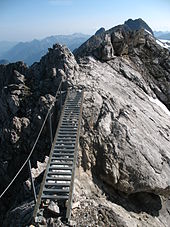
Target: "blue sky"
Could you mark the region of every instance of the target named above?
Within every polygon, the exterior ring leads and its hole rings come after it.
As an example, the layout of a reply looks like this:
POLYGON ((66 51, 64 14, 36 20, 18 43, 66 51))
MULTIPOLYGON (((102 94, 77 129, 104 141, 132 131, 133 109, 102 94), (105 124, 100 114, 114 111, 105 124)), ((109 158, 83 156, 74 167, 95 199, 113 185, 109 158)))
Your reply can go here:
POLYGON ((61 34, 69 34, 77 32, 88 34, 92 34, 99 28, 103 26, 108 29, 116 25, 121 24, 126 20, 130 18, 134 19, 139 18, 144 19, 153 30, 170 30, 170 0, 0 0, 0 41, 4 40, 15 41, 23 41, 30 40, 34 38, 41 38, 52 35, 61 34))

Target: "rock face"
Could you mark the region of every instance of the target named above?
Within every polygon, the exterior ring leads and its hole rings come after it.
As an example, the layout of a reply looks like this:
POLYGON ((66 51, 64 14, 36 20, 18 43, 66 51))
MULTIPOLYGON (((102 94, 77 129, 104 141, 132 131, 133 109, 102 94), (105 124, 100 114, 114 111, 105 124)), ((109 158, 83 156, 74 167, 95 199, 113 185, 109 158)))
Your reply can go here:
MULTIPOLYGON (((131 31, 127 25, 123 26, 118 26, 107 31, 98 36, 93 36, 74 53, 79 63, 81 75, 78 86, 85 88, 85 96, 83 116, 83 127, 81 141, 81 150, 79 162, 85 172, 91 175, 92 179, 100 179, 98 186, 101 187, 102 181, 114 188, 110 194, 111 198, 115 194, 115 190, 127 195, 127 199, 122 204, 122 198, 113 199, 122 206, 134 211, 133 207, 137 204, 142 207, 140 211, 146 212, 148 220, 140 223, 143 226, 168 226, 170 219, 168 213, 169 208, 170 188, 169 174, 170 168, 170 155, 169 151, 170 139, 170 129, 169 125, 170 115, 169 97, 170 73, 169 68, 170 56, 170 52, 166 49, 157 44, 155 38, 143 29, 135 31, 131 31), (113 55, 105 60, 97 53, 101 53, 103 48, 103 43, 106 36, 111 37, 110 48, 112 48, 113 55), (157 204, 153 210, 147 203, 157 204), (159 217, 152 219, 150 215, 159 217)), ((117 222, 112 224, 118 226, 130 226, 134 220, 133 226, 141 225, 130 214, 131 224, 125 217, 125 211, 121 210, 124 214, 124 223, 117 222)), ((83 207, 86 200, 79 196, 83 207)), ((85 196, 89 199, 89 191, 85 196)), ((141 216, 142 220, 145 216, 141 216)))
MULTIPOLYGON (((1 193, 3 190, 10 181, 21 166, 30 152, 49 108, 54 100, 54 96, 61 80, 65 81, 67 79, 68 82, 63 83, 63 89, 66 89, 67 83, 71 84, 76 77, 78 68, 78 66, 72 53, 64 46, 58 45, 54 45, 49 51, 47 55, 42 58, 40 62, 35 64, 29 68, 22 62, 18 62, 14 64, 0 65, 0 87, 1 91, 0 100, 0 141, 1 145, 0 154, 0 179, 3 184, 0 184, 0 189, 1 193)), ((13 200, 15 199, 17 193, 21 190, 22 186, 23 185, 17 181, 23 182, 28 178, 27 166, 20 176, 20 177, 9 190, 5 197, 0 201, 1 209, 0 225, 3 226, 2 221, 5 213, 9 208, 13 207, 13 212, 16 212, 16 217, 22 209, 15 209, 13 200)), ((37 160, 39 161, 43 161, 46 154, 49 154, 50 148, 49 126, 47 122, 41 136, 31 160, 33 167, 36 167, 37 160)), ((56 126, 57 119, 56 113, 52 119, 56 126)), ((18 221, 11 226, 21 226, 17 223, 23 223, 18 221)), ((57 104, 54 108, 58 108, 57 104)), ((22 201, 20 197, 18 201, 22 201)), ((8 217, 12 217, 10 213, 8 217)), ((55 126, 53 129, 55 131, 55 126)))
MULTIPOLYGON (((32 131, 37 132, 48 109, 54 98, 54 94, 61 79, 66 80, 69 85, 79 89, 84 89, 84 96, 82 127, 78 160, 73 209, 73 220, 77 222, 77 226, 137 226, 168 226, 170 222, 170 181, 169 177, 170 167, 170 128, 169 124, 170 118, 170 52, 156 43, 155 38, 143 29, 138 30, 130 28, 129 22, 93 36, 75 52, 76 60, 66 47, 55 45, 41 61, 28 68, 12 70, 13 79, 0 74, 3 79, 1 83, 1 97, 0 102, 2 119, 7 122, 1 122, 1 165, 0 174, 1 180, 5 178, 5 182, 9 181, 11 177, 10 172, 17 160, 29 152, 24 148, 23 140, 28 148, 30 143, 33 139, 32 131), (10 162, 12 158, 18 151, 18 158, 10 162), (27 100, 23 104, 23 96, 27 100), (8 143, 8 153, 5 151, 8 143), (28 145, 26 138, 30 138, 28 145)), ((27 221, 28 213, 31 217, 33 199, 30 195, 29 186, 17 189, 21 191, 14 203, 7 206, 4 199, 1 208, 1 219, 4 219, 4 225, 9 226, 11 215, 22 218, 25 214, 25 219, 13 221, 11 226, 20 226, 27 221), (6 218, 3 217, 6 212, 6 218)), ((41 161, 45 158, 46 153, 41 151, 40 147, 48 148, 48 141, 44 141, 48 131, 45 131, 39 147, 34 157, 34 162, 41 161), (41 157, 37 156, 41 153, 41 157)), ((60 219, 54 219, 43 221, 54 225, 59 225, 60 219)), ((38 191, 42 177, 37 175, 36 187, 38 191)), ((0 69, 4 72, 10 71, 10 64, 0 69)), ((24 177, 19 180, 24 183, 25 178, 24 177)))
MULTIPOLYGON (((170 57, 169 50, 160 46, 156 41, 154 37, 144 30, 131 31, 128 26, 120 25, 109 30, 97 36, 93 36, 77 50, 76 49, 75 56, 78 58, 82 58, 88 56, 92 56, 101 61, 108 61, 114 59, 118 57, 124 56, 124 58, 129 58, 133 63, 136 68, 142 75, 143 79, 148 82, 149 85, 160 100, 169 108, 170 108, 169 104, 170 100, 169 93, 169 79, 170 67, 169 63, 170 61, 170 57)), ((125 72, 123 76, 128 77, 128 73, 125 72)), ((123 74, 124 69, 121 69, 123 74)), ((141 83, 139 86, 143 86, 141 83)))
POLYGON ((169 124, 170 116, 170 112, 166 113, 159 106, 153 102, 152 96, 155 97, 153 92, 138 72, 133 67, 133 62, 122 59, 118 59, 113 60, 108 63, 101 63, 91 58, 87 63, 87 66, 83 61, 83 65, 89 68, 88 74, 86 69, 81 71, 80 85, 85 88, 85 97, 83 117, 83 131, 81 140, 82 142, 82 159, 85 169, 95 169, 100 177, 115 188, 126 193, 135 193, 143 191, 151 192, 156 194, 169 195, 170 191, 169 170, 169 152, 168 147, 170 143, 169 124), (123 68, 131 78, 127 78, 121 73, 123 68), (131 80, 134 76, 141 86, 137 85, 131 80), (88 80, 88 85, 84 84, 84 78, 88 80))

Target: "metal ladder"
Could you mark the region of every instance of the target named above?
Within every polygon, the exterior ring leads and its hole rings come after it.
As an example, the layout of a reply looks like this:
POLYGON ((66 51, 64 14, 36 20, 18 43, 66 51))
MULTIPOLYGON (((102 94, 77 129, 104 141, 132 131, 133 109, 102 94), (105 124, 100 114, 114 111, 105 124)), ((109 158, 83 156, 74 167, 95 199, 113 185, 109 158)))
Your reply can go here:
POLYGON ((72 199, 74 184, 75 167, 76 163, 80 128, 82 111, 83 95, 83 91, 77 91, 69 91, 61 114, 60 119, 54 140, 49 159, 47 167, 44 175, 39 194, 37 202, 34 210, 33 217, 35 222, 39 222, 39 218, 41 218, 41 214, 38 218, 38 213, 41 207, 43 202, 47 201, 61 201, 65 203, 67 200, 67 206, 66 217, 69 221, 71 213, 72 199))

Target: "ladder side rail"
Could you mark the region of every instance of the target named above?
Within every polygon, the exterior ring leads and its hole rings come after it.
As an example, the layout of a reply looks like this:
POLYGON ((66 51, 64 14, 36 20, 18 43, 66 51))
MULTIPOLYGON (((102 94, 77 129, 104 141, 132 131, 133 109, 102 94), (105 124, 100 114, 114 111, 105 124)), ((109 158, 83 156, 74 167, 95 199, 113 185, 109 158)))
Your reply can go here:
POLYGON ((64 114, 64 109, 68 98, 69 90, 68 92, 65 100, 64 107, 63 105, 62 110, 59 122, 57 128, 56 132, 52 145, 50 153, 48 162, 43 178, 40 188, 38 196, 37 202, 34 209, 33 216, 33 221, 34 221, 37 215, 38 210, 41 203, 41 197, 42 195, 45 182, 47 173, 48 173, 48 169, 50 165, 51 160, 53 153, 54 148, 55 146, 55 142, 57 138, 58 133, 60 128, 60 126, 62 122, 62 118, 64 114))
POLYGON ((66 219, 69 221, 71 217, 72 201, 73 197, 74 187, 75 171, 76 166, 78 151, 79 138, 81 125, 82 113, 83 105, 84 93, 84 89, 82 92, 81 99, 80 112, 79 116, 78 127, 76 141, 75 148, 75 152, 73 164, 72 174, 70 186, 70 190, 69 197, 67 205, 66 215, 66 219))

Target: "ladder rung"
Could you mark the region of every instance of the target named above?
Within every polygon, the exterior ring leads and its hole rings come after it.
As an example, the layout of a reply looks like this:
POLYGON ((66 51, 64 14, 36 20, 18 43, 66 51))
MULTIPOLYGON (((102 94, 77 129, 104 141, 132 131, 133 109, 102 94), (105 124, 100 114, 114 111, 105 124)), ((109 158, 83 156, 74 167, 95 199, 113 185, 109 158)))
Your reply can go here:
POLYGON ((65 134, 67 135, 65 135, 61 134, 63 135, 58 135, 58 139, 63 139, 61 138, 65 139, 63 138, 70 139, 68 138, 73 139, 74 139, 78 136, 74 135, 65 134))
POLYGON ((69 190, 70 189, 64 189, 60 188, 62 189, 49 188, 45 188, 43 191, 43 193, 47 192, 50 193, 51 192, 52 193, 57 192, 61 193, 60 192, 62 193, 66 193, 67 192, 68 194, 69 190))
POLYGON ((77 135, 77 131, 65 130, 61 130, 60 129, 59 134, 63 134, 61 133, 66 134, 72 134, 77 135))
MULTIPOLYGON (((70 177, 72 174, 72 172, 48 172, 47 176, 53 176, 51 175, 58 176, 59 175, 65 177, 63 176, 67 176, 70 177)), ((58 169, 57 168, 57 170, 58 170, 58 169)), ((69 177, 69 179, 70 179, 70 178, 69 177)))
POLYGON ((68 199, 68 196, 56 195, 57 196, 51 195, 41 195, 43 196, 40 198, 44 199, 48 199, 59 200, 62 199, 60 200, 66 199, 64 200, 68 199))
POLYGON ((61 187, 59 186, 65 187, 69 187, 70 185, 70 183, 45 183, 45 187, 48 186, 52 186, 61 187))
POLYGON ((75 159, 73 158, 66 158, 60 157, 56 158, 52 157, 51 159, 51 163, 52 163, 56 160, 57 161, 63 161, 61 160, 66 161, 73 161, 75 159))
POLYGON ((62 121, 62 122, 71 124, 76 123, 77 125, 78 122, 79 117, 78 119, 78 117, 74 118, 76 117, 72 117, 68 118, 63 116, 62 121))
POLYGON ((71 122, 67 121, 69 122, 62 122, 61 124, 61 128, 63 126, 72 127, 76 127, 77 129, 78 123, 79 122, 71 122))
POLYGON ((78 106, 75 104, 68 104, 65 106, 65 110, 70 109, 75 110, 79 110, 80 108, 80 106, 78 106))
POLYGON ((75 102, 67 102, 66 106, 64 107, 67 108, 69 107, 74 108, 79 108, 80 110, 80 107, 81 103, 75 102))
POLYGON ((65 118, 69 117, 72 118, 77 117, 78 119, 79 115, 80 114, 75 113, 77 114, 69 113, 65 113, 63 116, 63 118, 67 117, 65 118))
POLYGON ((59 139, 61 140, 57 139, 56 144, 65 144, 63 145, 74 144, 75 146, 76 140, 77 139, 71 139, 73 140, 67 139, 61 139, 63 138, 59 139))
POLYGON ((77 135, 75 138, 69 138, 69 137, 68 133, 66 136, 68 137, 64 139, 64 138, 63 134, 62 136, 59 137, 61 138, 57 138, 56 143, 57 145, 57 143, 61 144, 66 144, 64 143, 69 144, 75 144, 76 139, 77 135), (61 140, 65 139, 64 140, 64 141, 61 140), (57 142, 57 141, 58 141, 59 142, 57 142))
POLYGON ((60 144, 56 144, 54 148, 55 153, 57 151, 58 153, 58 151, 62 152, 63 151, 72 150, 74 153, 75 148, 75 144, 69 144, 71 145, 67 144, 63 144, 65 145, 60 144))
POLYGON ((75 143, 67 143, 69 144, 61 143, 62 144, 56 143, 54 149, 55 150, 61 150, 61 152, 64 148, 69 149, 69 148, 74 149, 75 145, 75 143))
POLYGON ((62 137, 64 133, 64 135, 73 136, 73 135, 76 136, 77 135, 77 131, 70 132, 68 131, 59 131, 59 135, 62 135, 62 137))
POLYGON ((77 127, 60 127, 60 131, 66 130, 67 131, 77 131, 77 127))
POLYGON ((78 125, 78 121, 77 120, 75 121, 76 120, 73 121, 69 120, 71 121, 67 120, 68 121, 64 120, 63 120, 61 124, 62 125, 66 125, 77 126, 78 125))
POLYGON ((65 143, 63 144, 68 143, 73 143, 71 142, 75 143, 76 139, 77 138, 71 138, 67 137, 69 138, 57 138, 56 143, 65 143))
POLYGON ((54 150, 56 150, 58 148, 62 149, 61 150, 65 148, 72 148, 72 150, 75 146, 75 144, 69 144, 71 145, 67 144, 69 145, 65 144, 61 145, 63 144, 55 144, 54 150))
POLYGON ((64 161, 66 162, 62 162, 60 161, 62 160, 58 160, 61 162, 57 162, 54 161, 50 162, 50 166, 53 165, 73 165, 73 160, 68 162, 67 163, 65 159, 64 161))
POLYGON ((68 150, 58 151, 53 152, 53 155, 51 156, 56 155, 54 156, 58 155, 59 157, 63 155, 67 156, 67 153, 69 155, 73 154, 74 156, 74 151, 72 150, 70 150, 66 149, 68 150))
POLYGON ((71 116, 72 117, 76 115, 77 116, 79 116, 79 112, 73 112, 67 111, 66 113, 65 111, 63 116, 71 116))
POLYGON ((70 108, 70 107, 64 109, 64 113, 68 112, 69 113, 80 113, 80 108, 76 108, 75 106, 73 107, 70 108))
POLYGON ((69 142, 68 140, 64 141, 59 141, 57 140, 55 145, 61 144, 68 145, 70 144, 71 146, 73 144, 74 146, 76 142, 77 141, 73 140, 69 142))
POLYGON ((65 112, 64 110, 64 115, 68 113, 69 114, 79 114, 81 112, 77 111, 66 110, 65 112))
POLYGON ((64 117, 62 118, 62 122, 63 122, 67 123, 65 122, 69 123, 73 124, 71 123, 76 123, 77 124, 78 122, 78 118, 73 117, 69 118, 64 119, 66 118, 64 117))
MULTIPOLYGON (((55 167, 57 166, 53 167, 50 166, 49 169, 49 171, 54 170, 72 170, 72 167, 65 167, 61 166, 55 167)), ((57 172, 49 172, 52 173, 59 173, 57 172)), ((72 173, 70 172, 65 172, 68 173, 72 173)), ((64 172, 63 172, 64 174, 66 173, 64 172)))
POLYGON ((75 149, 75 144, 73 145, 55 145, 54 150, 52 151, 57 152, 61 152, 69 150, 67 151, 73 151, 74 153, 75 149))
POLYGON ((73 162, 68 163, 70 162, 61 162, 61 159, 60 162, 56 162, 52 161, 50 162, 50 166, 53 165, 73 165, 73 162))
POLYGON ((62 122, 61 127, 68 127, 72 128, 76 127, 77 129, 78 125, 77 123, 76 126, 73 122, 73 124, 69 123, 65 123, 63 124, 62 122))
POLYGON ((54 154, 58 153, 56 154, 63 154, 61 153, 65 154, 66 152, 71 153, 69 152, 74 153, 75 150, 74 147, 69 147, 71 148, 67 147, 61 147, 64 149, 59 148, 55 148, 53 152, 54 154))
POLYGON ((80 113, 80 107, 76 107, 75 106, 71 107, 65 107, 64 113, 67 112, 73 112, 76 113, 74 112, 80 113))
POLYGON ((73 106, 78 107, 80 104, 81 106, 81 104, 80 100, 76 100, 74 101, 69 101, 66 103, 66 107, 69 106, 73 106))
POLYGON ((60 129, 59 132, 60 133, 70 134, 74 134, 77 135, 77 130, 72 130, 60 129))
POLYGON ((69 108, 69 107, 66 109, 64 109, 64 113, 73 113, 71 114, 75 113, 79 114, 80 112, 80 108, 76 109, 75 107, 69 108))
POLYGON ((75 145, 75 141, 73 144, 73 142, 71 143, 67 143, 61 142, 63 143, 56 143, 54 149, 55 151, 58 147, 59 148, 62 150, 64 148, 70 148, 74 149, 75 145))
POLYGON ((53 153, 52 158, 56 157, 60 156, 58 157, 63 156, 74 156, 74 153, 53 153))
POLYGON ((69 183, 71 179, 70 175, 69 177, 58 177, 54 176, 56 177, 51 177, 47 176, 46 181, 50 180, 55 181, 69 181, 69 183))
POLYGON ((79 113, 64 113, 63 117, 70 117, 68 116, 73 117, 79 117, 79 113), (73 114, 74 114, 74 115, 73 116, 73 114))

